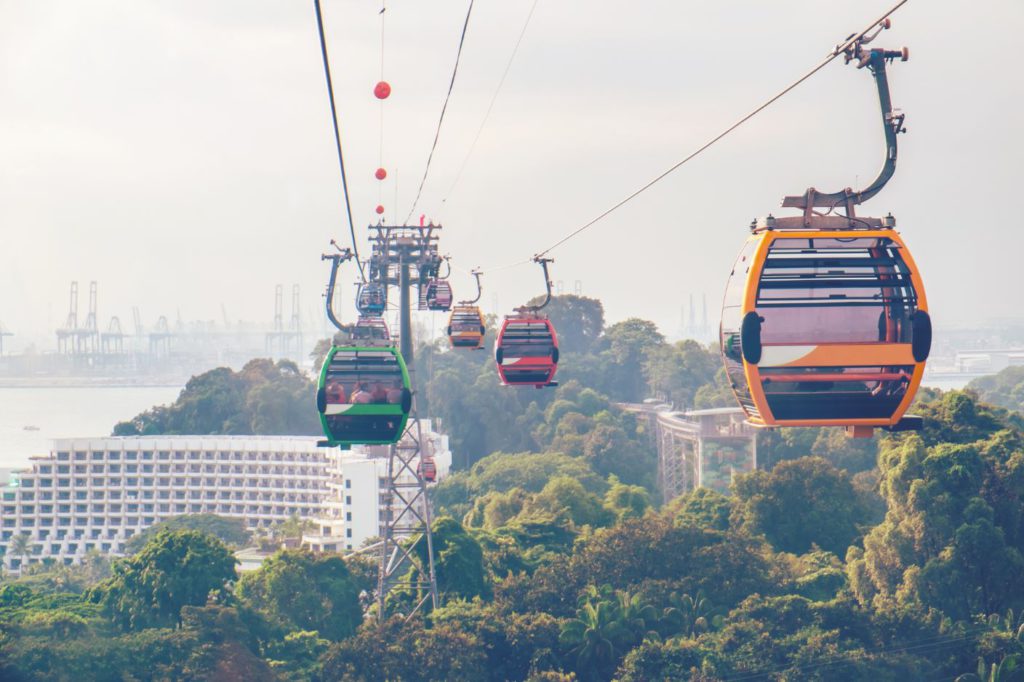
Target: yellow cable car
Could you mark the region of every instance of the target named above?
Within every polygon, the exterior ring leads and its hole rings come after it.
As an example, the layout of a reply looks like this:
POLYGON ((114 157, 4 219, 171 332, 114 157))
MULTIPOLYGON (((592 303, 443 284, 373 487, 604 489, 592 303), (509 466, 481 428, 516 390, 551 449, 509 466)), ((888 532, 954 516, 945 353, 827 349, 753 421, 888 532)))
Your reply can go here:
POLYGON ((486 328, 482 313, 477 306, 460 304, 454 307, 450 314, 446 331, 450 344, 452 348, 481 349, 483 345, 486 328))
POLYGON ((475 350, 483 347, 486 325, 483 315, 479 307, 475 305, 482 295, 482 289, 480 278, 482 274, 479 269, 473 269, 470 274, 474 277, 477 289, 477 296, 471 300, 463 300, 453 307, 449 316, 446 332, 452 348, 462 348, 475 350))
POLYGON ((806 226, 804 217, 769 219, 759 223, 741 251, 728 283, 722 315, 721 344, 727 373, 738 400, 752 424, 764 426, 845 426, 853 436, 869 436, 875 426, 896 429, 915 428, 915 421, 902 421, 922 378, 931 342, 931 324, 921 275, 900 235, 877 219, 856 219, 857 228, 850 228, 851 219, 834 216, 814 216, 806 226))
POLYGON ((822 193, 810 187, 803 195, 785 197, 782 206, 801 209, 804 215, 756 221, 731 273, 723 305, 720 340, 726 371, 737 398, 752 424, 762 426, 843 426, 854 437, 869 437, 877 426, 895 430, 920 429, 921 419, 905 416, 920 384, 931 345, 932 330, 922 278, 890 215, 883 219, 856 217, 854 207, 876 195, 894 174, 897 156, 897 134, 903 132, 904 116, 892 109, 886 70, 887 63, 907 60, 909 51, 864 47, 890 24, 886 19, 844 48, 847 63, 868 68, 876 81, 886 146, 883 165, 876 179, 864 189, 822 193))

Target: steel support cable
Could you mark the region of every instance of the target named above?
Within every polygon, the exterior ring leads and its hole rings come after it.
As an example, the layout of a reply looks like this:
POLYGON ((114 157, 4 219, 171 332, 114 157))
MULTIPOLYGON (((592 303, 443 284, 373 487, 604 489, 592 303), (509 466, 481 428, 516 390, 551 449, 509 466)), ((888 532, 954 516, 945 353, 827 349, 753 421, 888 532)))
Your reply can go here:
POLYGON ((334 134, 341 175, 345 203, 353 252, 358 266, 361 280, 367 282, 359 254, 355 233, 344 161, 336 106, 332 80, 323 24, 320 0, 314 0, 315 9, 322 57, 330 104, 334 134))
POLYGON ((683 159, 608 209, 535 256, 542 257, 600 221, 653 186, 735 130, 808 79, 834 60, 873 28, 878 25, 909 0, 901 0, 861 32, 853 35, 842 43, 836 46, 826 58, 802 76, 727 128, 683 159))
POLYGON ((408 224, 415 211, 423 189, 428 176, 433 156, 437 147, 442 126, 449 100, 453 89, 457 74, 471 13, 473 8, 474 0, 470 0, 461 33, 455 62, 446 96, 441 111, 434 138, 419 187, 409 212, 404 222, 408 224))
MULTIPOLYGON (((384 82, 385 39, 385 17, 386 7, 385 0, 382 0, 379 13, 380 19, 380 70, 379 81, 384 82)), ((379 100, 379 138, 378 161, 378 168, 384 168, 383 158, 384 136, 384 100, 379 100)), ((378 204, 383 206, 383 184, 380 180, 378 183, 378 204)))
POLYGON ((531 7, 500 79, 491 99, 482 121, 468 150, 460 166, 455 179, 442 202, 443 205, 454 191, 461 178, 470 158, 473 153, 496 102, 498 96, 509 73, 514 60, 525 35, 539 0, 533 0, 531 7))

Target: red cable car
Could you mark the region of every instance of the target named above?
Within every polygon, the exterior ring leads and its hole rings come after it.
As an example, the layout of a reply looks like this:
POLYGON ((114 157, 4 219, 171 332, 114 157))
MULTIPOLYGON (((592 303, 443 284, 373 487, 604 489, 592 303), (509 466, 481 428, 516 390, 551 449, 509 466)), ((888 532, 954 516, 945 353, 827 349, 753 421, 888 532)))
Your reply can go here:
POLYGON ((424 457, 417 466, 417 472, 425 482, 435 482, 437 473, 435 460, 431 457, 424 457))
POLYGON ((557 368, 559 353, 556 332, 550 320, 537 314, 523 313, 506 317, 497 338, 495 355, 498 371, 503 384, 513 386, 527 386, 532 385, 538 388, 555 385, 553 381, 557 368))
POLYGON ((549 278, 547 265, 551 259, 538 258, 533 259, 543 266, 547 295, 543 303, 538 306, 523 307, 516 310, 515 314, 505 317, 495 344, 495 358, 499 375, 503 384, 511 386, 534 386, 538 388, 557 385, 553 380, 557 369, 559 354, 557 335, 551 321, 539 312, 551 299, 551 282, 549 278))

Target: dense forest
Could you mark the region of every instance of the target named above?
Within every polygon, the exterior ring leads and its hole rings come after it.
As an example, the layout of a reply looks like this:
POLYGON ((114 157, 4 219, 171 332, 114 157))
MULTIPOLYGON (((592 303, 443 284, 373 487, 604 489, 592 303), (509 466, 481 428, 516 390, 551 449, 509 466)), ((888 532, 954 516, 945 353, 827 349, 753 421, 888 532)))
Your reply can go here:
MULTIPOLYGON (((727 496, 702 488, 662 505, 655 491, 656 458, 644 424, 614 405, 655 396, 681 407, 731 404, 716 353, 694 342, 668 343, 651 322, 633 319, 605 326, 599 301, 562 295, 551 306, 563 349, 558 389, 544 391, 501 389, 487 352, 452 353, 436 343, 416 349, 420 412, 436 417, 450 436, 459 471, 436 486, 434 541, 442 606, 433 612, 378 623, 371 605, 377 567, 371 561, 282 550, 254 571, 238 576, 230 549, 246 541, 231 524, 213 519, 153 529, 123 560, 93 556, 80 568, 37 566, 32 574, 0 584, 0 679, 493 680, 1019 680, 1024 659, 1024 420, 1020 412, 1024 376, 1009 370, 966 391, 922 391, 913 411, 924 418, 924 431, 849 441, 838 429, 776 430, 759 435, 759 471, 736 478, 727 496)), ((291 366, 256 360, 238 373, 220 369, 192 379, 175 405, 153 410, 117 427, 117 433, 226 433, 307 432, 312 385, 291 366)), ((392 605, 399 615, 416 595, 393 592, 392 605)))

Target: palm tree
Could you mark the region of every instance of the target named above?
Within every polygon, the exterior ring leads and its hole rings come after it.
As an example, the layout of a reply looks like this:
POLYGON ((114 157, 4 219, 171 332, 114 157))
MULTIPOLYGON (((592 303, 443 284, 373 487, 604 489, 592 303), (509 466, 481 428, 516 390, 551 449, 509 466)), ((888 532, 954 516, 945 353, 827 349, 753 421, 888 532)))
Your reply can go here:
POLYGON ((628 629, 623 626, 617 603, 613 601, 600 601, 595 604, 589 602, 577 611, 577 618, 566 623, 560 632, 560 641, 567 649, 568 653, 576 658, 577 669, 581 671, 610 669, 615 666, 622 651, 621 644, 630 638, 628 629))
POLYGON ((27 534, 21 534, 12 538, 10 546, 11 553, 21 559, 20 563, 22 570, 24 567, 25 559, 32 550, 31 537, 27 534))
POLYGON ((655 628, 658 621, 658 614, 655 608, 641 598, 640 594, 631 594, 625 590, 619 590, 615 592, 620 620, 633 636, 633 645, 637 644, 647 639, 661 639, 655 628))
POLYGON ((1003 657, 999 663, 992 663, 988 669, 983 658, 979 658, 977 672, 964 674, 957 677, 955 682, 1012 682, 1023 679, 1017 667, 1017 655, 1010 654, 1003 657))
POLYGON ((677 635, 687 639, 693 639, 704 632, 721 627, 723 620, 721 615, 716 614, 716 609, 700 589, 693 597, 686 593, 680 594, 673 592, 669 597, 670 606, 664 609, 661 620, 661 631, 663 635, 670 636, 677 635))
POLYGON ((272 534, 276 537, 284 541, 292 539, 301 541, 303 534, 316 528, 312 520, 300 518, 297 514, 292 514, 288 519, 277 524, 272 529, 272 534))

